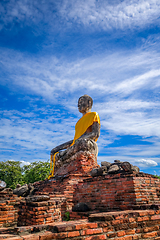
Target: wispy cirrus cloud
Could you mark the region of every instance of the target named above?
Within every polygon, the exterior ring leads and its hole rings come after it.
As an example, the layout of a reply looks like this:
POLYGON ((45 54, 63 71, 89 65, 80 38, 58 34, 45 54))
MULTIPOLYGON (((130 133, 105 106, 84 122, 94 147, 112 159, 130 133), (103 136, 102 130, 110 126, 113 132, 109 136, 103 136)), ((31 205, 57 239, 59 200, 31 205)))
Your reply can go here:
POLYGON ((90 0, 86 2, 85 0, 75 0, 77 1, 70 0, 54 1, 54 2, 50 0, 46 2, 42 1, 31 1, 27 0, 23 1, 17 0, 11 0, 7 3, 2 1, 0 4, 1 28, 6 27, 12 28, 10 27, 16 23, 22 25, 22 21, 27 26, 38 23, 41 24, 42 20, 45 22, 50 29, 55 28, 55 21, 56 23, 56 27, 64 28, 65 27, 71 28, 75 25, 80 28, 82 25, 93 30, 99 28, 103 30, 117 29, 121 29, 139 27, 144 27, 149 24, 159 24, 158 20, 160 12, 160 4, 158 0, 137 0, 131 1, 127 0, 123 1, 106 1, 102 0, 100 1, 90 0))
POLYGON ((16 85, 18 88, 28 90, 29 92, 33 92, 45 98, 55 99, 59 94, 64 92, 72 93, 78 90, 82 92, 86 89, 91 94, 96 91, 96 95, 101 95, 112 94, 113 96, 118 95, 122 97, 131 95, 136 91, 144 89, 150 91, 151 89, 156 91, 159 86, 159 82, 160 72, 159 68, 160 60, 160 54, 154 50, 146 52, 141 49, 137 49, 134 53, 128 52, 119 52, 112 54, 102 54, 98 56, 94 56, 73 61, 69 61, 65 58, 48 57, 31 58, 10 50, 5 50, 1 49, 1 69, 4 76, 0 83, 7 86, 9 82, 11 86, 16 85))
POLYGON ((115 28, 119 29, 135 27, 143 27, 147 24, 159 22, 158 21, 160 10, 160 4, 158 0, 150 0, 146 1, 142 0, 138 1, 137 0, 131 1, 97 1, 93 0, 87 1, 78 1, 80 0, 75 1, 65 0, 60 11, 61 15, 68 21, 73 21, 80 25, 89 26, 99 27, 105 30, 115 28))

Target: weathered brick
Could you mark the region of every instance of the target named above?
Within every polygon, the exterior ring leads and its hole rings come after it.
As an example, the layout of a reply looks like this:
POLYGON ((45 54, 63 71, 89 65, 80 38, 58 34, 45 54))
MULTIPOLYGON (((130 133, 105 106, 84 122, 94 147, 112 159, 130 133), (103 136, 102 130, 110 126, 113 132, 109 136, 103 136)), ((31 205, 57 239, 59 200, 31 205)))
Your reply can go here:
POLYGON ((23 238, 19 236, 16 237, 15 235, 15 237, 7 238, 7 240, 23 240, 23 238))
POLYGON ((126 232, 125 234, 125 231, 119 231, 118 233, 117 231, 117 236, 120 237, 125 236, 126 232))
POLYGON ((39 238, 40 240, 39 235, 34 234, 30 234, 28 235, 20 236, 24 239, 22 240, 39 240, 39 238))
POLYGON ((53 236, 53 240, 54 238, 57 239, 63 239, 67 238, 68 233, 67 232, 64 232, 60 233, 54 233, 53 236))
POLYGON ((95 229, 87 229, 83 231, 82 231, 81 235, 89 235, 98 234, 103 232, 102 228, 97 228, 95 229))
POLYGON ((104 233, 112 231, 115 229, 111 226, 107 226, 109 227, 104 227, 103 230, 103 232, 106 232, 104 233))
POLYGON ((148 221, 149 219, 149 217, 147 216, 143 217, 138 217, 137 220, 139 222, 143 221, 141 222, 145 221, 148 221))
POLYGON ((145 229, 143 230, 145 233, 153 231, 155 231, 159 230, 159 226, 154 226, 150 227, 143 228, 145 229))
POLYGON ((76 230, 86 229, 91 228, 92 229, 93 228, 97 228, 98 226, 98 224, 96 223, 80 223, 82 224, 77 224, 75 227, 76 230))
POLYGON ((106 236, 107 235, 102 234, 104 235, 99 235, 95 236, 85 237, 85 240, 103 240, 107 239, 106 236))
MULTIPOLYGON (((40 233, 39 236, 39 240, 50 240, 54 239, 54 233, 52 233, 48 231, 47 231, 43 233, 40 233)), ((34 240, 34 239, 33 238, 33 240, 34 240)), ((38 239, 37 238, 37 240, 38 240, 38 239)))
POLYGON ((107 238, 111 238, 116 237, 117 234, 114 232, 110 232, 106 234, 107 236, 107 238))
POLYGON ((160 215, 153 215, 155 216, 151 216, 151 220, 160 220, 160 215))
POLYGON ((126 230, 126 235, 131 235, 135 234, 135 229, 130 229, 126 230))
POLYGON ((117 237, 116 240, 132 240, 132 236, 125 236, 123 237, 117 237))
POLYGON ((142 238, 147 238, 156 237, 157 236, 157 232, 150 232, 148 233, 142 234, 142 238))
POLYGON ((80 232, 78 231, 74 231, 72 232, 68 232, 68 237, 73 237, 80 236, 80 232))

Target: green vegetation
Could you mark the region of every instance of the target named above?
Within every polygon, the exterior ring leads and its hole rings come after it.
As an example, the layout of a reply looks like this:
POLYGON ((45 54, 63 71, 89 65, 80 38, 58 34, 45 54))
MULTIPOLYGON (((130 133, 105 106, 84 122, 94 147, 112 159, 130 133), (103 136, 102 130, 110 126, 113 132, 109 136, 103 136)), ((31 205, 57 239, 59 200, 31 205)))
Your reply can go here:
POLYGON ((69 212, 65 212, 63 220, 65 221, 69 221, 70 219, 70 213, 69 212))
POLYGON ((160 179, 160 176, 156 175, 153 175, 156 177, 160 179))
POLYGON ((30 165, 26 165, 22 167, 21 166, 21 162, 19 161, 11 161, 7 160, 9 161, 1 161, 0 164, 0 180, 5 181, 7 185, 8 188, 10 188, 14 189, 18 183, 22 185, 26 183, 31 183, 42 180, 46 179, 48 176, 50 171, 49 162, 44 162, 40 161, 31 163, 30 165))

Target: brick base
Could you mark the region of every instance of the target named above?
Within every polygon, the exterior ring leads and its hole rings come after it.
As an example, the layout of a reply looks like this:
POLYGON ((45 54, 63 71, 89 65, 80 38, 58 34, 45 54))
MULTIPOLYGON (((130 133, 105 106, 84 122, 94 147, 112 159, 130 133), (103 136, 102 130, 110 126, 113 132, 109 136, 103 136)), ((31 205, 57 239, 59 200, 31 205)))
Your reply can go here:
POLYGON ((0 230, 0 239, 5 239, 12 240, 10 239, 19 240, 44 240, 61 239, 67 240, 71 239, 76 240, 99 240, 103 239, 122 240, 136 240, 141 239, 160 240, 160 210, 143 210, 133 211, 129 211, 113 212, 107 213, 91 214, 89 217, 89 221, 83 220, 64 222, 45 224, 36 226, 20 227, 14 229, 11 235, 11 230, 4 229, 0 230))

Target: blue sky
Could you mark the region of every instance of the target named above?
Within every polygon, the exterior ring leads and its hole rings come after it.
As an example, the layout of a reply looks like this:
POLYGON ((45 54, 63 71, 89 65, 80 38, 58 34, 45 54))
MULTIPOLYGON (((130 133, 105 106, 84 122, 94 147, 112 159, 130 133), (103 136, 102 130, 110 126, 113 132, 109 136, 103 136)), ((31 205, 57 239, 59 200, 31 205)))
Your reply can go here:
POLYGON ((0 160, 17 160, 27 162, 40 160, 44 161, 48 160, 52 148, 66 141, 73 139, 74 135, 74 127, 77 121, 81 116, 77 108, 77 102, 79 97, 84 94, 90 95, 94 101, 93 111, 99 112, 101 122, 101 134, 97 143, 99 148, 98 162, 107 161, 113 162, 116 158, 122 161, 128 161, 137 166, 144 172, 160 175, 160 58, 160 0, 115 0, 109 1, 99 0, 45 0, 1 0, 0 5, 0 131, 0 160))

